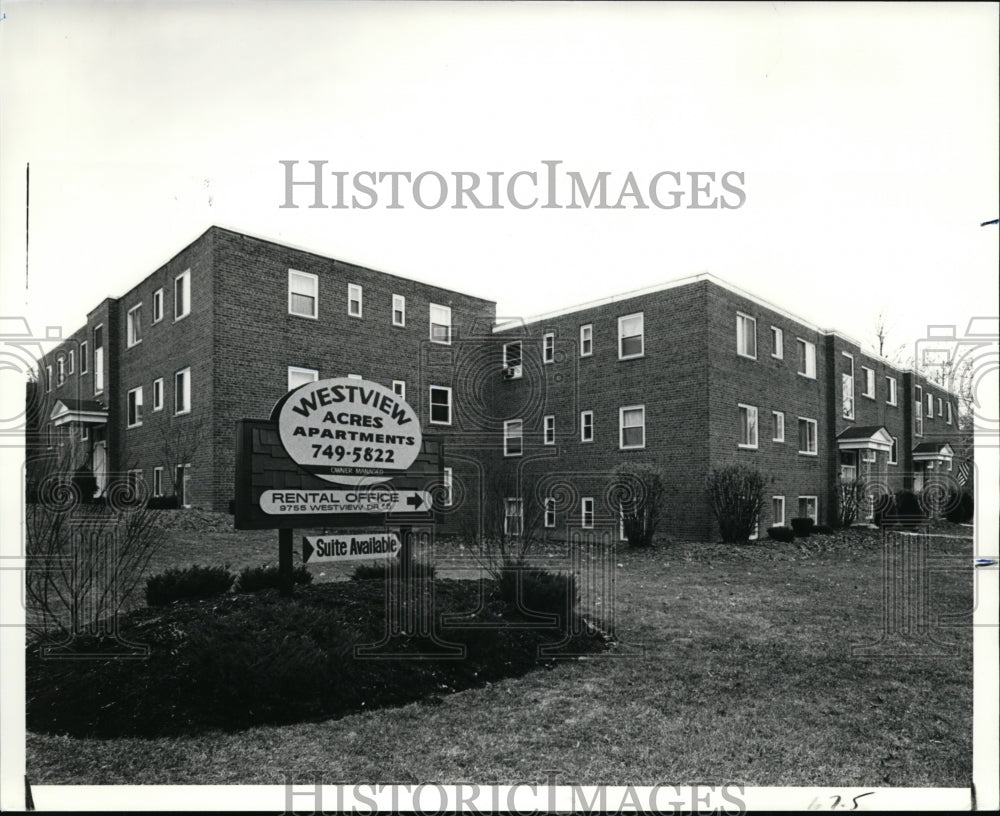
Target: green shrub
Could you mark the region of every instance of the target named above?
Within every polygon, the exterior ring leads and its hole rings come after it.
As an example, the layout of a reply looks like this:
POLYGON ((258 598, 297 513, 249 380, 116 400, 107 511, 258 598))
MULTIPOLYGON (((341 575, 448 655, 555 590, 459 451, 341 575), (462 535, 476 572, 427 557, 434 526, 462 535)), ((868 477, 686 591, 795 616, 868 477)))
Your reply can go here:
POLYGON ((557 572, 521 566, 510 566, 503 569, 498 584, 503 601, 520 613, 529 615, 533 613, 555 614, 559 616, 560 625, 564 625, 577 606, 579 599, 575 575, 567 572, 557 572))
POLYGON ((767 533, 768 537, 775 540, 783 542, 790 542, 794 540, 795 536, 794 530, 786 526, 779 525, 768 528, 767 533))
POLYGON ((974 515, 974 500, 972 494, 964 490, 960 491, 952 490, 950 497, 946 517, 948 521, 961 524, 971 522, 974 515))
POLYGON ((791 526, 796 536, 801 537, 807 537, 813 532, 815 525, 814 520, 810 517, 797 517, 790 520, 791 526))
POLYGON ((712 470, 707 481, 707 489, 713 513, 717 519, 723 543, 746 543, 755 531, 762 506, 767 479, 760 471, 743 465, 732 465, 712 470))
MULTIPOLYGON (((245 567, 239 574, 236 580, 235 590, 241 592, 253 592, 261 590, 280 587, 280 574, 278 565, 265 565, 258 567, 245 567)), ((300 564, 293 570, 292 575, 294 584, 304 585, 312 582, 313 578, 312 574, 304 564, 300 564)))
MULTIPOLYGON (((358 564, 350 576, 352 580, 385 580, 388 574, 392 579, 396 577, 402 565, 398 558, 389 558, 381 562, 358 564)), ((413 558, 410 563, 410 569, 409 573, 411 577, 422 580, 433 580, 436 573, 436 566, 413 558)))
POLYGON ((202 598, 225 594, 233 584, 235 577, 226 567, 211 567, 194 565, 188 568, 171 568, 160 574, 152 576, 146 581, 146 601, 148 606, 163 606, 176 600, 202 598))

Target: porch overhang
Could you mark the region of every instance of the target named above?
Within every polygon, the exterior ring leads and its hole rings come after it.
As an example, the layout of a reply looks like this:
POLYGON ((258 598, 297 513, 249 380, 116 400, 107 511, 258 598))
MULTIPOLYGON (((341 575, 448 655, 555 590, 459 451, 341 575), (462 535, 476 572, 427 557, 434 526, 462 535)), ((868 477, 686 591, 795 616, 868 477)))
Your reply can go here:
POLYGON ((73 423, 85 425, 103 425, 107 423, 108 415, 107 409, 95 400, 75 400, 69 398, 57 400, 50 414, 50 420, 57 426, 73 423))
POLYGON ((941 463, 950 462, 954 456, 954 452, 949 443, 944 443, 924 442, 915 446, 912 452, 912 458, 914 462, 922 462, 941 463))
POLYGON ((846 429, 836 436, 839 451, 862 450, 882 451, 887 453, 891 451, 893 442, 892 437, 884 426, 859 426, 846 429))

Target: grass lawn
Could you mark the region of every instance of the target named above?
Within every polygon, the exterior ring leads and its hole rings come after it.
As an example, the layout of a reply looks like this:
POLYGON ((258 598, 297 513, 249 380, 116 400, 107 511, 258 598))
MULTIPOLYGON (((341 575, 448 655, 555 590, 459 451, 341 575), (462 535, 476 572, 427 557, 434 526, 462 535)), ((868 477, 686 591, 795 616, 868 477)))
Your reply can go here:
MULTIPOLYGON (((542 782, 553 773, 558 783, 891 786, 967 786, 971 784, 972 668, 970 619, 937 624, 939 615, 968 613, 972 606, 972 538, 933 538, 934 556, 964 556, 963 569, 931 572, 929 613, 938 654, 931 656, 927 637, 885 642, 878 656, 853 657, 852 645, 878 642, 883 626, 882 550, 877 533, 782 543, 768 542, 738 548, 714 544, 674 544, 647 551, 620 550, 615 560, 615 634, 619 643, 608 656, 562 661, 529 673, 428 700, 324 721, 187 737, 91 739, 28 733, 28 773, 32 784, 279 784, 286 769, 316 770, 329 782, 542 782)), ((175 530, 154 571, 171 564, 228 563, 234 568, 276 559, 276 533, 236 533, 220 527, 214 532, 175 530)), ((450 577, 453 550, 441 545, 439 576, 450 577)), ((315 568, 318 582, 340 579, 347 570, 315 568)), ((952 527, 940 531, 965 536, 969 528, 952 527)))

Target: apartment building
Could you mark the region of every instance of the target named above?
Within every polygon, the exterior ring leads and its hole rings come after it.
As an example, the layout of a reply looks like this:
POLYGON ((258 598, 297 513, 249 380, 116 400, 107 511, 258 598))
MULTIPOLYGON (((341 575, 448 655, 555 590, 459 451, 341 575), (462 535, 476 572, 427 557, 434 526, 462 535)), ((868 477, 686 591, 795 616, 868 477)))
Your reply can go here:
POLYGON ((668 535, 702 539, 717 535, 704 487, 710 469, 732 463, 750 464, 772 477, 761 528, 805 515, 828 522, 838 479, 862 478, 886 491, 926 488, 952 470, 959 417, 954 396, 912 371, 898 369, 837 332, 821 329, 712 276, 701 275, 526 320, 498 324, 493 302, 213 227, 122 297, 105 299, 89 313, 87 323, 41 361, 35 411, 40 418, 39 457, 67 449, 94 473, 101 491, 112 472, 143 480, 152 496, 176 496, 179 504, 226 511, 233 496, 236 420, 267 417, 281 395, 306 381, 341 375, 374 380, 402 395, 419 414, 425 435, 443 442, 445 464, 436 498, 443 533, 460 533, 480 518, 480 507, 501 503, 505 527, 516 533, 534 518, 553 538, 600 526, 618 529, 619 466, 642 462, 659 467, 666 475, 667 500, 661 529, 668 535))

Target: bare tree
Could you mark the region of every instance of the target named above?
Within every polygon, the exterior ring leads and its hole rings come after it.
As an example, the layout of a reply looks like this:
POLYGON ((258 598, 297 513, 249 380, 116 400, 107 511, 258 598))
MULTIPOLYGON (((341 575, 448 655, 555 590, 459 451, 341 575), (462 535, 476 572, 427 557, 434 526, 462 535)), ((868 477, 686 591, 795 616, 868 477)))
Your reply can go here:
POLYGON ((173 476, 174 495, 180 497, 184 491, 182 483, 183 475, 179 475, 177 466, 190 463, 207 436, 207 428, 206 424, 191 421, 163 423, 160 427, 161 450, 165 461, 171 468, 173 476))
POLYGON ((522 567, 526 564, 530 550, 537 541, 543 525, 544 509, 532 500, 535 492, 531 481, 518 480, 516 476, 509 474, 491 479, 484 487, 478 519, 471 516, 466 522, 463 531, 465 536, 478 550, 484 566, 491 576, 498 580, 506 569, 522 567))
POLYGON ((872 346, 879 356, 893 363, 901 365, 909 362, 905 353, 908 344, 904 343, 897 344, 889 340, 894 329, 885 311, 880 311, 876 317, 875 326, 872 333, 873 339, 872 346))

